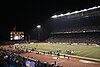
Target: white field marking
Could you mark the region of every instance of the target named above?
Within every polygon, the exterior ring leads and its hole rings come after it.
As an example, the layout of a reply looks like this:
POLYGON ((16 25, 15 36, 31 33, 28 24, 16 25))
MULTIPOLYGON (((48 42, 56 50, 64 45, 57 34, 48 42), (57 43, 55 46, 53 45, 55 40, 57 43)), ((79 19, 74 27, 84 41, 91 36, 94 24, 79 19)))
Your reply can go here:
POLYGON ((57 64, 64 62, 66 60, 62 60, 62 61, 57 62, 57 64))
POLYGON ((100 63, 91 61, 84 60, 80 60, 80 62, 87 63, 91 63, 100 64, 100 63))
POLYGON ((47 55, 49 54, 44 54, 47 55))
POLYGON ((57 59, 57 57, 52 57, 53 59, 57 59))
POLYGON ((63 56, 59 56, 61 58, 65 58, 63 56))

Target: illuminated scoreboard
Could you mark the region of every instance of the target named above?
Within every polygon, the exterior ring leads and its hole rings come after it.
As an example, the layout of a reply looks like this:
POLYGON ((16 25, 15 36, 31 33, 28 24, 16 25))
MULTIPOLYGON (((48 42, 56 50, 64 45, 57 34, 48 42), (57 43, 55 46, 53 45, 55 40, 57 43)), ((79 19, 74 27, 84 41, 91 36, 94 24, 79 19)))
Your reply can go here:
POLYGON ((10 40, 24 40, 24 32, 22 31, 11 31, 10 34, 10 40))

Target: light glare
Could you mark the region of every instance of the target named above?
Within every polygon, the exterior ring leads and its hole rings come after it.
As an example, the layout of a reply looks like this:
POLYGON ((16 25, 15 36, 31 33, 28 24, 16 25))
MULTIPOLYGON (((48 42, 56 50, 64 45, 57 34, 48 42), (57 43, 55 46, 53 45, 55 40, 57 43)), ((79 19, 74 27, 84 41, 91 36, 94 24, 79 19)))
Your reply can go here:
POLYGON ((55 15, 50 18, 57 18, 59 16, 55 15))
POLYGON ((65 15, 61 14, 59 15, 58 16, 58 17, 63 16, 65 15))
POLYGON ((37 28, 41 28, 41 25, 37 25, 37 28))

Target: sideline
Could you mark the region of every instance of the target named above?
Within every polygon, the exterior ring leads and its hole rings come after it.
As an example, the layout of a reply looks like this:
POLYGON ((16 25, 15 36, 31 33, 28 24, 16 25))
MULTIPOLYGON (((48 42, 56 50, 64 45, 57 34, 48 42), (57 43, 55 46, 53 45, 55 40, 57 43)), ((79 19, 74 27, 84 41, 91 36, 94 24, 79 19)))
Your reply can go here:
MULTIPOLYGON (((85 57, 72 55, 64 54, 59 54, 61 55, 59 56, 64 56, 65 55, 66 57, 69 56, 70 57, 82 59, 95 62, 99 62, 100 64, 100 59, 97 59, 85 57)), ((40 51, 48 52, 49 51, 39 50, 40 51)))
MULTIPOLYGON (((96 59, 92 58, 84 57, 72 55, 65 55, 67 56, 77 58, 88 60, 95 62, 99 62, 100 64, 100 59, 96 59)), ((63 55, 65 54, 60 54, 63 55)))

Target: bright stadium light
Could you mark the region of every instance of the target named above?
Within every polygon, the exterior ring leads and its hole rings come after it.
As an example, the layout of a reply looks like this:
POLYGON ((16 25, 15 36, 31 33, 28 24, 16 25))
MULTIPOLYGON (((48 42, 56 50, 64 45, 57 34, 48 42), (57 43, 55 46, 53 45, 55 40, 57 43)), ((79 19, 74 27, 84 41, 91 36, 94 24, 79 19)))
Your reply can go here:
POLYGON ((59 17, 64 16, 64 14, 60 14, 60 15, 57 16, 59 17))
POLYGON ((78 13, 80 11, 74 11, 74 13, 78 13))
POLYGON ((72 13, 69 12, 67 13, 63 15, 70 15, 72 13))
POLYGON ((37 28, 41 28, 41 25, 37 25, 37 28))
POLYGON ((80 10, 80 12, 89 11, 86 9, 82 9, 84 10, 80 10))
POLYGON ((83 11, 89 11, 87 9, 83 9, 83 11))
POLYGON ((50 18, 57 18, 59 16, 55 15, 50 18))
POLYGON ((88 8, 88 10, 91 10, 99 8, 97 7, 91 7, 93 8, 88 8))
POLYGON ((75 11, 70 14, 72 14, 79 13, 79 11, 75 11))
POLYGON ((100 8, 100 6, 97 7, 100 8))
POLYGON ((88 8, 88 10, 92 10, 92 8, 88 8))
POLYGON ((97 9, 99 7, 92 7, 92 9, 97 9))

